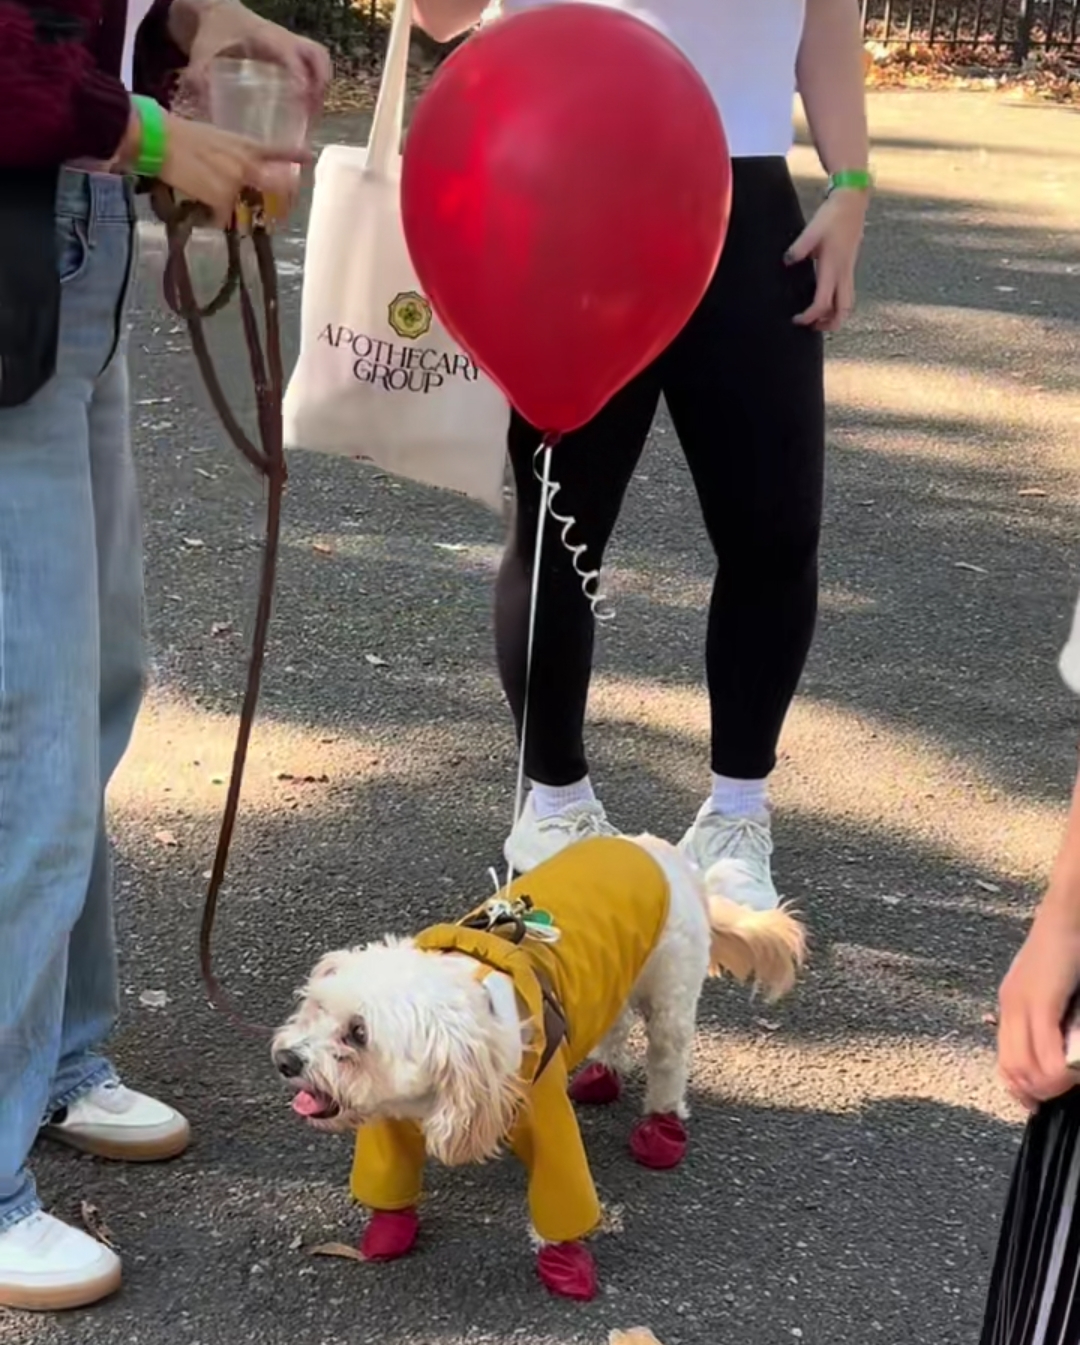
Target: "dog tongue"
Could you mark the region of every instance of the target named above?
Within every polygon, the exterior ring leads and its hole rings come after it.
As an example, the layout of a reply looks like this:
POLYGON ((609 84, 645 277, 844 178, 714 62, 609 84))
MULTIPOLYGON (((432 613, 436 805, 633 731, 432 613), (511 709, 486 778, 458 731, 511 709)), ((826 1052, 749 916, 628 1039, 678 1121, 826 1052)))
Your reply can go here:
POLYGON ((303 1090, 294 1095, 292 1102, 292 1108, 298 1114, 304 1117, 318 1116, 325 1108, 325 1102, 310 1092, 303 1090))

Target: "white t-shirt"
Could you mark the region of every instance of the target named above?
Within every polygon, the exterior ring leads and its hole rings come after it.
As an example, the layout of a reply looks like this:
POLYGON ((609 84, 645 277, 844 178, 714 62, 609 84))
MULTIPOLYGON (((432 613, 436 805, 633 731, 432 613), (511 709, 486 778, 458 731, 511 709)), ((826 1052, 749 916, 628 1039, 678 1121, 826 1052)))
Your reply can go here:
POLYGON ((128 0, 125 37, 121 67, 121 77, 128 90, 132 90, 133 80, 133 61, 135 41, 138 30, 152 6, 153 0, 128 0))
MULTIPOLYGON (((720 110, 733 157, 785 156, 792 147, 796 60, 802 37, 806 0, 594 0, 636 15, 661 31, 685 53, 705 80, 720 110)), ((501 0, 505 14, 532 7, 546 0, 501 0)))

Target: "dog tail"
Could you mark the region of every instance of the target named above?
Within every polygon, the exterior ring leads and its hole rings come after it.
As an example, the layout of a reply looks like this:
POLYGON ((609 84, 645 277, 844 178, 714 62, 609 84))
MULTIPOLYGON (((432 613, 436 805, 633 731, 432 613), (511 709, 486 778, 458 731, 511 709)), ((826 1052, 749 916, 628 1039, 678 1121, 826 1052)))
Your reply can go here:
POLYGON ((776 909, 758 911, 733 901, 717 893, 708 892, 706 899, 711 935, 710 975, 729 974, 744 984, 751 982, 762 990, 768 1002, 775 1001, 791 991, 806 957, 806 929, 791 908, 785 904, 776 909))

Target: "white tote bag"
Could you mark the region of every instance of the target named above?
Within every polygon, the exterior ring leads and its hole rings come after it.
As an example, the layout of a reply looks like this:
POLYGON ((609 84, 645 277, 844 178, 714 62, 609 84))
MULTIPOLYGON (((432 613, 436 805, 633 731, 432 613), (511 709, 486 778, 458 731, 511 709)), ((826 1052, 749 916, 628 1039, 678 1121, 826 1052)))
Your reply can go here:
POLYGON ((392 474, 462 493, 501 511, 509 410, 506 398, 447 334, 420 289, 405 243, 400 210, 401 142, 411 20, 411 0, 398 0, 368 147, 327 146, 319 157, 306 247, 300 355, 285 396, 284 415, 285 446, 353 457, 371 462, 392 474))

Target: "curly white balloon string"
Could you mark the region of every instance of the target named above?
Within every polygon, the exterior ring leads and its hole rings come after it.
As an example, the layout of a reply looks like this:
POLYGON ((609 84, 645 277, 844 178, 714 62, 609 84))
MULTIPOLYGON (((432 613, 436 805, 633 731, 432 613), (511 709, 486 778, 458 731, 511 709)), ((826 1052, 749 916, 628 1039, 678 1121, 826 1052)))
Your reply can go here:
MULTIPOLYGON (((520 818, 524 804, 526 751, 535 633, 546 517, 550 502, 552 449, 560 436, 548 433, 544 438, 536 454, 543 461, 538 476, 541 487, 530 590, 525 681, 513 820, 514 827, 520 818)), ((514 879, 513 865, 508 860, 507 889, 514 879)))
MULTIPOLYGON (((607 601, 606 595, 599 591, 600 569, 586 570, 581 560, 588 549, 587 543, 575 544, 570 540, 571 530, 577 526, 576 516, 558 513, 554 507, 554 501, 561 487, 560 482, 550 480, 545 509, 554 522, 560 526, 560 541, 570 556, 573 569, 581 581, 582 591, 591 608, 594 619, 600 623, 614 619, 615 611, 604 606, 607 601)), ((548 442, 546 438, 538 449, 534 458, 534 473, 538 480, 542 480, 542 473, 536 469, 536 462, 542 455, 548 442)))

